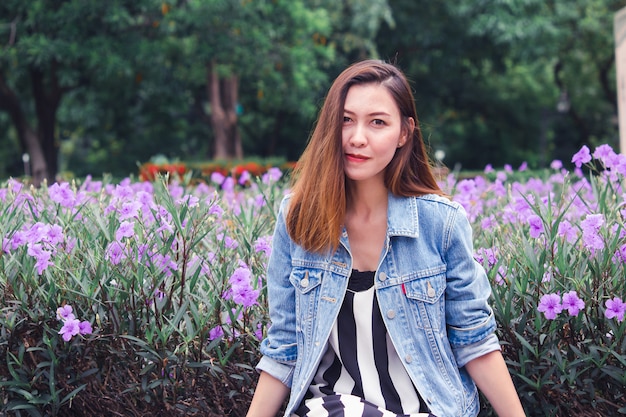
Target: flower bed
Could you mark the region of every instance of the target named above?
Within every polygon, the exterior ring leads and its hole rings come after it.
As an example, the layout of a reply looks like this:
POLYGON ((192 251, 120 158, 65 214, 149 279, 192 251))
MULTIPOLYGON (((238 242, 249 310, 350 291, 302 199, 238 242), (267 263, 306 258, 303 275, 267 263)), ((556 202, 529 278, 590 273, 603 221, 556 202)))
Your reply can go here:
MULTIPOLYGON (((264 283, 264 274, 277 207, 287 188, 280 169, 268 169, 257 179, 242 172, 211 172, 206 181, 192 184, 189 178, 136 182, 127 179, 116 185, 87 178, 79 183, 60 183, 39 189, 27 188, 13 179, 0 188, 0 233, 3 241, 0 256, 0 386, 1 412, 16 415, 173 415, 244 416, 253 391, 259 342, 268 324, 264 283)), ((626 195, 625 186, 626 159, 603 145, 591 153, 585 147, 573 157, 578 169, 568 173, 555 160, 552 171, 517 182, 517 173, 510 169, 461 180, 449 175, 441 184, 465 207, 473 224, 476 257, 485 267, 492 281, 494 310, 505 356, 528 415, 615 415, 626 412, 626 325, 624 320, 626 288, 626 195)))
POLYGON ((175 163, 157 163, 149 162, 142 164, 139 168, 139 172, 138 176, 140 181, 154 181, 161 176, 167 175, 180 180, 186 175, 195 175, 196 178, 203 180, 210 179, 215 173, 223 176, 232 178, 241 185, 248 185, 250 179, 264 175, 271 169, 279 169, 282 171, 289 171, 295 166, 295 162, 286 162, 282 163, 277 166, 271 163, 262 163, 254 161, 244 161, 238 162, 228 161, 203 163, 187 164, 181 162, 175 163))

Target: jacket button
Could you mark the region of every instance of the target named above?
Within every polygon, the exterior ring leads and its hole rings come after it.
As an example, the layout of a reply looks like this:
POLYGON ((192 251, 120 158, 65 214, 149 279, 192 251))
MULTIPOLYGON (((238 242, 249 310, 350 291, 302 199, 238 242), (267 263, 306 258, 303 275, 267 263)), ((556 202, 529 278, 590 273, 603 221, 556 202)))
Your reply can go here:
POLYGON ((412 362, 412 356, 408 354, 405 357, 405 361, 408 365, 409 364, 412 362))
POLYGON ((396 314, 394 310, 388 310, 387 312, 387 316, 389 319, 393 319, 394 318, 396 314))
POLYGON ((307 278, 303 278, 305 279, 302 279, 300 283, 302 287, 306 287, 305 288, 309 285, 309 280, 307 278))
POLYGON ((379 275, 379 280, 381 281, 385 281, 387 278, 387 276, 385 272, 380 272, 379 275))

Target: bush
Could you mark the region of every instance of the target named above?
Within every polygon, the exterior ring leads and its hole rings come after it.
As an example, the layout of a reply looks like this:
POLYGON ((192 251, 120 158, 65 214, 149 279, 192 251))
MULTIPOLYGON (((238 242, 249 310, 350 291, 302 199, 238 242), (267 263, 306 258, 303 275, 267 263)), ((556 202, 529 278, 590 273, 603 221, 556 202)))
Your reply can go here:
POLYGON ((626 414, 626 344, 623 300, 626 293, 626 205, 626 157, 615 153, 604 144, 591 155, 585 146, 574 158, 577 168, 573 174, 563 170, 559 161, 553 163, 554 170, 539 177, 532 177, 523 183, 507 179, 517 173, 497 172, 492 182, 480 177, 457 182, 452 178, 449 182, 456 199, 466 207, 474 227, 476 258, 483 263, 492 281, 493 304, 504 354, 528 416, 581 416, 626 414), (580 168, 586 162, 591 176, 584 177, 580 168))
MULTIPOLYGON (((212 185, 167 181, 134 183, 129 180, 114 184, 87 179, 81 183, 60 183, 36 190, 10 180, 0 191, 0 232, 3 238, 0 259, 0 297, 3 306, 0 322, 0 394, 2 412, 20 415, 162 415, 244 416, 257 379, 253 367, 258 359, 258 344, 268 324, 264 286, 264 273, 277 206, 286 188, 278 170, 269 169, 260 180, 245 179, 249 187, 236 187, 241 178, 212 173, 212 185)), ((493 288, 493 305, 505 357, 528 416, 578 416, 626 414, 626 303, 626 227, 625 159, 603 145, 591 155, 585 147, 573 158, 579 168, 569 173, 555 162, 553 171, 533 175, 506 170, 463 180, 451 175, 442 184, 466 209, 474 228, 476 256, 488 272, 493 288)), ((491 415, 485 403, 481 415, 491 415)))
POLYGON ((126 180, 116 185, 88 180, 81 184, 58 183, 36 190, 11 180, 0 192, 2 250, 0 257, 0 298, 4 307, 0 319, 0 388, 3 412, 26 415, 243 415, 250 398, 255 373, 252 366, 258 359, 258 344, 267 323, 262 281, 269 250, 269 241, 282 188, 275 185, 279 173, 275 172, 245 190, 220 189, 203 184, 190 188, 176 182, 134 183, 126 180))

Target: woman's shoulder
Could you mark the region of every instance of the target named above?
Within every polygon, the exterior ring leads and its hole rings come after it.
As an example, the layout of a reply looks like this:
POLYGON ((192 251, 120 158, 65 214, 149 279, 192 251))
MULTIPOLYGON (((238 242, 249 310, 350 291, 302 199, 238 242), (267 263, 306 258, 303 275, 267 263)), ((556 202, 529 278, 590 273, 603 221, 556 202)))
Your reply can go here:
POLYGON ((440 207, 446 209, 459 210, 463 210, 462 205, 457 202, 446 196, 441 195, 437 194, 425 194, 420 196, 410 197, 414 199, 419 206, 425 206, 440 207))
POLYGON ((293 194, 292 193, 288 193, 283 196, 279 206, 279 212, 284 214, 285 215, 289 206, 289 204, 293 194))

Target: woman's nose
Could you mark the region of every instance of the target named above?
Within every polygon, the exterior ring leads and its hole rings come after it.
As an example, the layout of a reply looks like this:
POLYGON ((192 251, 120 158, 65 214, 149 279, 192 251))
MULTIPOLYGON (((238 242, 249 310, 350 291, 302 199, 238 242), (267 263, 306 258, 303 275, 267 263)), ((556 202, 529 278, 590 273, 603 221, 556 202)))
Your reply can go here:
POLYGON ((350 141, 349 141, 351 145, 356 147, 360 147, 366 144, 367 143, 367 139, 365 130, 362 126, 356 125, 352 131, 350 137, 350 141))

